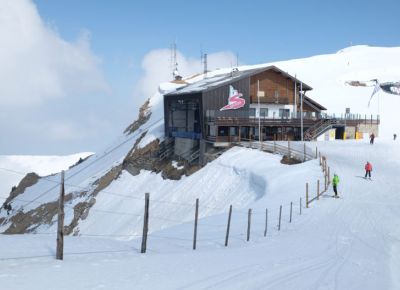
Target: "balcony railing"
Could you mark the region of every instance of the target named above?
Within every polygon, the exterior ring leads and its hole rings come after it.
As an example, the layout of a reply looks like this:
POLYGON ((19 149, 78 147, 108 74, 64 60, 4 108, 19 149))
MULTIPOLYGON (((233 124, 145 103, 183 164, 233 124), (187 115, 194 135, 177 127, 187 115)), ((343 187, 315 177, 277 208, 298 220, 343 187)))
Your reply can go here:
POLYGON ((256 116, 254 109, 245 109, 241 110, 229 110, 224 111, 216 110, 206 110, 206 122, 213 122, 216 120, 226 120, 241 119, 256 120, 260 119, 266 121, 277 121, 300 120, 303 114, 303 120, 308 121, 308 120, 313 121, 325 119, 333 119, 349 121, 355 121, 359 123, 372 124, 380 124, 380 119, 379 115, 373 116, 373 115, 349 114, 343 114, 339 115, 315 112, 304 112, 302 113, 298 112, 294 113, 294 112, 288 114, 285 112, 279 116, 270 112, 267 113, 261 112, 260 116, 256 116))

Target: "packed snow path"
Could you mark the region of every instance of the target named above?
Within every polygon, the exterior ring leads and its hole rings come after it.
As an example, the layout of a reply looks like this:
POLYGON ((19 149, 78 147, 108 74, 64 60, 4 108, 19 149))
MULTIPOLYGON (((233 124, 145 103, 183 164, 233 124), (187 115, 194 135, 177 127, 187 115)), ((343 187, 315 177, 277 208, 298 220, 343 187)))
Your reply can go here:
MULTIPOLYGON (((265 239, 256 227, 250 243, 246 243, 243 237, 234 239, 227 249, 220 240, 224 233, 208 231, 208 239, 198 242, 198 250, 192 252, 190 240, 167 240, 160 237, 172 236, 188 238, 187 233, 192 230, 192 223, 184 224, 156 233, 149 241, 149 252, 141 256, 137 251, 140 241, 120 241, 69 236, 66 240, 66 261, 55 261, 53 257, 0 260, 0 276, 3 289, 103 289, 400 289, 399 273, 400 269, 400 183, 397 176, 400 168, 400 143, 392 142, 380 143, 378 139, 373 146, 363 142, 343 142, 318 143, 318 147, 327 156, 332 175, 335 171, 340 177, 339 192, 341 199, 331 198, 331 191, 319 200, 312 203, 309 209, 303 209, 303 215, 295 215, 292 225, 284 221, 282 230, 278 232, 274 226, 275 220, 271 220, 270 231, 265 239), (362 179, 366 160, 373 164, 372 181, 362 179), (96 254, 85 254, 85 252, 99 252, 96 254)), ((0 236, 0 258, 23 253, 29 256, 54 253, 54 237, 27 236, 0 236)), ((226 223, 226 215, 218 215, 203 219, 204 224, 212 220, 222 224, 226 223)), ((266 200, 258 199, 251 206, 256 209, 265 206, 260 204, 266 200)), ((291 175, 287 183, 299 183, 291 175)), ((310 167, 319 167, 315 161, 310 161, 310 167)))

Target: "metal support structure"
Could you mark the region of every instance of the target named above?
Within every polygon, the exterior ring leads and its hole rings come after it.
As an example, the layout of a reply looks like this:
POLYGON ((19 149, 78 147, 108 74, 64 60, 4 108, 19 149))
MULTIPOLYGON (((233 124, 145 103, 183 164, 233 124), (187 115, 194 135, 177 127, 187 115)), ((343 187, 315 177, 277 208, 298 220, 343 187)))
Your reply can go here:
POLYGON ((303 94, 302 81, 300 84, 300 103, 301 119, 301 141, 304 141, 304 135, 303 137, 304 133, 303 120, 303 94))
POLYGON ((258 120, 259 132, 259 136, 260 150, 262 150, 261 139, 261 119, 260 121, 261 116, 260 99, 259 83, 259 79, 257 82, 257 90, 258 106, 258 120))

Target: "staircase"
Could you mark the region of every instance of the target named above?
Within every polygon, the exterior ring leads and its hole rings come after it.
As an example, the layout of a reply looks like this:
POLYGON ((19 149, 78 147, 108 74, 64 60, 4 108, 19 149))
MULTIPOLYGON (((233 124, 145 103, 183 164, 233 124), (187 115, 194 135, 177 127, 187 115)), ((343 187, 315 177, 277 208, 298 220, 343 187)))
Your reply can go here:
POLYGON ((307 141, 311 141, 315 139, 319 136, 324 133, 330 129, 345 126, 345 120, 341 120, 334 118, 331 118, 327 119, 323 119, 319 121, 307 130, 304 133, 304 140, 307 141))
POLYGON ((173 155, 174 151, 174 138, 167 138, 162 142, 160 143, 160 147, 158 155, 158 158, 160 161, 165 159, 173 155))
POLYGON ((185 160, 190 164, 194 161, 198 159, 200 155, 200 150, 198 149, 193 149, 189 151, 179 156, 179 157, 185 160))

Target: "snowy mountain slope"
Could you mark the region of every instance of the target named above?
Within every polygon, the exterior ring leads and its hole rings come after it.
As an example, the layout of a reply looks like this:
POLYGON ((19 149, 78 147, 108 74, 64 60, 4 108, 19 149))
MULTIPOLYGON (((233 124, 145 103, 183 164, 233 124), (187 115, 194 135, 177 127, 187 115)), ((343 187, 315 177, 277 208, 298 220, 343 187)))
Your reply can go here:
MULTIPOLYGON (((167 198, 171 200, 180 199, 185 188, 185 183, 194 184, 199 181, 186 181, 192 178, 185 178, 177 182, 162 179, 159 175, 143 171, 138 176, 132 176, 123 170, 123 162, 129 154, 149 145, 156 139, 163 140, 163 94, 174 90, 181 85, 170 83, 160 85, 159 90, 142 109, 138 123, 131 124, 129 131, 103 152, 99 152, 80 165, 66 172, 67 184, 66 192, 71 194, 65 223, 71 222, 76 230, 88 233, 92 229, 103 228, 100 215, 94 211, 89 214, 81 210, 80 215, 85 216, 84 222, 76 212, 77 206, 84 207, 88 212, 94 203, 93 210, 99 206, 99 210, 113 210, 114 205, 119 208, 119 203, 107 201, 107 191, 117 191, 121 195, 135 195, 138 206, 135 202, 135 210, 141 210, 141 201, 146 188, 156 197, 163 196, 167 188, 178 188, 167 198), (152 184, 149 189, 143 184, 152 184), (141 183, 141 187, 134 186, 141 183)), ((345 107, 351 107, 353 113, 378 113, 377 101, 373 103, 373 107, 366 108, 370 94, 371 88, 358 88, 346 86, 344 82, 348 80, 377 78, 383 81, 400 79, 397 68, 400 52, 400 48, 381 48, 362 46, 357 46, 344 49, 335 54, 318 56, 309 58, 275 63, 274 64, 303 80, 314 88, 309 95, 328 107, 329 112, 343 113, 345 107)), ((53 207, 58 197, 58 190, 56 182, 60 181, 60 175, 56 175, 41 180, 33 186, 26 189, 13 203, 16 212, 23 208, 25 213, 36 208, 41 204, 46 203, 53 207)), ((390 136, 397 126, 394 115, 398 97, 381 93, 381 103, 379 109, 382 120, 382 130, 385 136, 390 136)), ((134 226, 128 223, 124 219, 118 229, 106 230, 115 233, 136 233, 140 220, 136 221, 134 226)), ((233 201, 232 196, 224 200, 225 191, 214 193, 209 186, 200 196, 216 195, 217 200, 233 201)), ((208 76, 231 72, 229 68, 209 72, 208 76)), ((189 83, 194 83, 203 79, 202 75, 185 79, 189 83)), ((54 223, 49 229, 47 225, 40 226, 37 231, 54 230, 54 223)), ((238 68, 242 70, 271 65, 263 64, 255 66, 245 66, 238 68)), ((188 214, 187 209, 181 209, 179 214, 184 220, 188 214)), ((6 223, 0 230, 6 230, 10 224, 6 223)), ((46 219, 55 222, 55 216, 51 217, 46 219)), ((194 179, 206 174, 198 173, 194 179)), ((252 199, 254 195, 250 194, 246 198, 252 199)), ((211 207, 213 200, 208 200, 211 207)), ((226 208, 229 204, 225 204, 221 207, 226 208)), ((208 171, 208 167, 201 171, 208 171)), ((243 171, 248 171, 247 166, 243 171)), ((126 209, 125 204, 121 209, 126 209)), ((194 194, 191 201, 193 203, 194 194)))
POLYGON ((48 156, 6 155, 0 156, 0 168, 5 168, 0 170, 0 196, 5 198, 8 196, 12 186, 16 186, 23 177, 23 176, 4 170, 5 169, 11 169, 20 173, 26 174, 30 172, 36 172, 39 176, 44 176, 59 172, 66 169, 76 163, 81 158, 83 159, 94 153, 88 152, 84 152, 65 156, 48 156))
MULTIPOLYGON (((56 281, 58 289, 83 289, 92 288, 131 289, 133 284, 137 289, 161 288, 170 289, 263 289, 399 289, 400 283, 396 274, 400 272, 399 253, 399 185, 396 181, 400 154, 398 143, 378 141, 374 146, 360 142, 344 142, 318 143, 318 147, 328 156, 329 165, 341 178, 339 189, 342 199, 322 198, 299 216, 299 198, 304 196, 305 182, 310 182, 310 193, 316 194, 316 180, 323 178, 317 160, 291 166, 279 164, 279 156, 243 148, 233 148, 199 171, 178 181, 161 178, 161 174, 143 170, 133 177, 125 168, 127 157, 163 138, 162 94, 178 88, 177 84, 162 84, 157 92, 142 109, 138 120, 129 127, 125 134, 104 150, 66 172, 66 216, 67 234, 76 233, 77 237, 68 236, 65 243, 66 259, 61 263, 53 260, 55 237, 56 207, 59 191, 60 173, 42 179, 26 189, 12 201, 14 210, 9 217, 4 211, 0 211, 0 233, 11 228, 12 232, 32 231, 39 235, 1 236, 0 267, 2 271, 2 286, 8 289, 34 287, 38 289, 53 289, 56 281), (150 229, 148 254, 139 256, 140 238, 143 219, 143 194, 150 191, 150 229), (200 214, 197 252, 192 252, 193 223, 195 198, 200 198, 200 214), (229 204, 234 204, 230 244, 227 250, 223 245, 229 204), (363 165, 367 158, 374 166, 372 182, 362 179, 363 165), (246 243, 247 210, 250 206, 253 210, 251 243, 246 243), (281 231, 276 231, 279 205, 283 205, 283 219, 281 231), (266 207, 269 211, 269 226, 267 240, 263 237, 266 207), (288 223, 289 203, 294 202, 294 223, 288 223)), ((333 112, 341 113, 345 107, 351 107, 353 113, 378 113, 377 98, 371 108, 366 108, 371 88, 346 87, 345 81, 377 78, 383 81, 398 80, 399 48, 377 48, 360 46, 348 48, 334 54, 276 63, 276 65, 303 80, 315 88, 309 95, 333 112)), ((388 135, 399 125, 394 121, 397 96, 380 94, 380 109, 383 132, 388 135)), ((186 80, 192 83, 202 79, 202 75, 186 80)), ((214 75, 231 71, 226 69, 208 73, 214 75)))
MULTIPOLYGON (((318 147, 327 155, 329 167, 340 176, 339 192, 342 199, 332 199, 328 193, 315 202, 300 215, 296 207, 292 223, 288 223, 288 207, 284 206, 282 226, 281 231, 277 232, 277 205, 303 194, 301 189, 296 193, 269 187, 263 197, 254 200, 246 206, 254 209, 251 243, 245 241, 247 220, 246 211, 234 210, 230 243, 228 248, 223 247, 227 212, 200 219, 197 251, 191 249, 193 223, 184 223, 149 235, 147 254, 139 254, 140 239, 125 241, 103 238, 67 237, 65 242, 66 248, 65 260, 61 262, 54 260, 55 236, 39 235, 9 236, 0 235, 2 246, 0 250, 0 266, 2 270, 2 286, 8 289, 23 289, 28 286, 33 289, 92 289, 96 288, 117 289, 155 289, 364 289, 398 289, 400 285, 399 277, 400 263, 397 258, 400 248, 399 213, 400 207, 399 184, 396 179, 400 157, 399 142, 383 142, 378 138, 374 147, 362 141, 317 143, 318 147), (374 166, 372 182, 359 177, 363 175, 363 165, 367 158, 374 166), (267 206, 270 211, 268 236, 263 238, 264 212, 267 206), (19 256, 21 259, 6 259, 19 256), (387 160, 388 153, 392 158, 387 160)), ((305 180, 298 174, 293 175, 297 169, 316 171, 318 177, 319 165, 312 161, 294 167, 288 178, 293 185, 302 184, 305 180)), ((288 172, 286 167, 276 168, 273 164, 277 156, 251 151, 249 162, 254 162, 252 158, 265 158, 272 162, 273 174, 283 179, 288 172)), ((240 152, 249 149, 236 149, 226 154, 233 154, 229 160, 239 161, 240 152)), ((257 167, 268 166, 266 162, 258 162, 257 167)), ((271 176, 268 170, 264 176, 271 176)))
MULTIPOLYGON (((222 212, 226 212, 231 203, 235 209, 244 209, 250 204, 260 205, 267 204, 274 205, 277 209, 279 202, 288 203, 292 197, 298 200, 298 183, 286 183, 286 179, 296 179, 304 185, 307 179, 312 180, 323 177, 316 160, 312 162, 314 166, 302 164, 291 166, 280 164, 281 156, 266 154, 257 150, 241 148, 232 148, 222 156, 199 171, 178 181, 170 180, 163 180, 159 174, 143 171, 133 179, 125 170, 118 179, 97 197, 97 201, 86 219, 79 224, 79 234, 90 234, 138 235, 142 233, 143 221, 142 216, 145 192, 151 193, 150 211, 156 216, 150 221, 150 233, 180 223, 193 220, 195 199, 199 197, 201 210, 200 217, 212 216, 222 212), (117 225, 114 219, 110 219, 110 214, 104 213, 108 208, 119 212, 140 214, 135 218, 129 215, 119 216, 117 225), (112 194, 124 192, 129 196, 119 197, 112 194), (283 197, 282 192, 287 192, 283 197)), ((310 184, 310 190, 315 190, 316 184, 310 184)))

